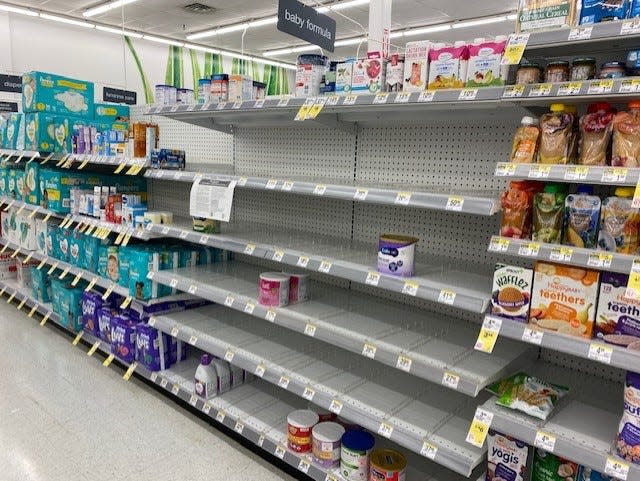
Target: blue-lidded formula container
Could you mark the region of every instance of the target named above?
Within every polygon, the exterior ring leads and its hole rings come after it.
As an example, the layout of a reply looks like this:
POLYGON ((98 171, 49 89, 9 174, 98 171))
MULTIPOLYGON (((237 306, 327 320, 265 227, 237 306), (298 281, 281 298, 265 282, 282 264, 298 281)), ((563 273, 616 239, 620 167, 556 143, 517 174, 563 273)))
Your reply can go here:
POLYGON ((294 96, 303 98, 317 96, 320 94, 320 85, 323 77, 326 73, 328 69, 328 58, 322 55, 309 54, 305 55, 300 55, 297 60, 297 65, 295 83, 296 87, 294 96))
POLYGON ((177 103, 182 104, 188 104, 193 103, 194 95, 194 93, 192 89, 180 88, 178 89, 177 90, 177 103))
POLYGON ((349 430, 344 433, 341 440, 340 473, 347 481, 367 481, 369 478, 369 464, 371 451, 375 443, 373 435, 365 431, 359 430, 349 430))
POLYGON ((211 79, 204 78, 198 80, 198 103, 205 103, 209 101, 211 93, 211 79))
POLYGON ((156 104, 161 105, 172 105, 176 103, 177 99, 177 90, 175 86, 169 85, 164 85, 160 84, 155 86, 155 98, 156 104))

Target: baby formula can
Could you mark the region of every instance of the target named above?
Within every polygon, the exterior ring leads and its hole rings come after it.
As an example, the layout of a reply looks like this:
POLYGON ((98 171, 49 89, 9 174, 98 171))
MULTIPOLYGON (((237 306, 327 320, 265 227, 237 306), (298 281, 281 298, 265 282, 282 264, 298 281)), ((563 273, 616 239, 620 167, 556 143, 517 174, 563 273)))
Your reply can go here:
POLYGON ((315 425, 312 430, 312 450, 314 459, 317 463, 326 468, 338 467, 340 461, 341 447, 341 439, 345 431, 341 425, 334 422, 322 422, 315 425))
POLYGON ((259 304, 266 306, 284 306, 288 304, 289 300, 289 290, 290 276, 276 272, 268 272, 260 274, 259 287, 259 304))
POLYGON ((411 236, 385 234, 380 236, 379 240, 378 263, 378 271, 385 274, 403 277, 409 277, 413 275, 415 262, 415 246, 419 239, 411 236))
POLYGON ((405 481, 406 457, 399 452, 392 449, 376 449, 371 453, 370 466, 370 472, 369 481, 405 481))
POLYGON ((369 459, 371 451, 375 443, 374 436, 365 431, 359 430, 349 430, 344 433, 341 442, 341 450, 340 471, 342 476, 348 481, 367 481, 369 474, 369 459))
POLYGON ((319 420, 317 413, 309 410, 296 410, 289 414, 287 418, 288 428, 288 448, 299 453, 311 452, 312 448, 312 427, 317 424, 319 420))
POLYGON ((290 276, 289 291, 289 304, 294 303, 306 301, 309 299, 308 289, 309 285, 309 274, 285 273, 285 275, 290 276))

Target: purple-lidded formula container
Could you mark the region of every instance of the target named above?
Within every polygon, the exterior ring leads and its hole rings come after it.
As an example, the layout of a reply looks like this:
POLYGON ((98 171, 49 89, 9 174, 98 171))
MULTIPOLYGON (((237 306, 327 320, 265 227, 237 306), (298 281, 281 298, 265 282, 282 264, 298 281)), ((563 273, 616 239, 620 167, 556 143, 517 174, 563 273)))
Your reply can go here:
POLYGON ((101 307, 105 304, 100 295, 94 292, 84 292, 82 296, 81 306, 82 308, 82 323, 84 331, 85 331, 99 338, 100 334, 98 319, 99 311, 101 307))
POLYGON ((337 423, 329 421, 319 423, 314 426, 312 430, 312 452, 314 461, 325 468, 333 468, 338 467, 340 463, 341 447, 341 439, 345 432, 344 427, 337 423))
POLYGON ((385 234, 380 236, 379 240, 378 261, 378 272, 401 277, 409 277, 413 276, 415 263, 415 246, 419 239, 411 236, 385 234))
POLYGON ((111 353, 123 361, 129 363, 133 362, 136 357, 136 323, 132 319, 125 315, 119 315, 111 318, 111 353))
POLYGON ((143 323, 138 323, 135 328, 136 334, 136 360, 148 369, 152 371, 157 371, 169 368, 170 364, 169 348, 170 342, 167 335, 148 325, 143 323), (163 336, 163 351, 162 356, 160 350, 160 336, 163 336))

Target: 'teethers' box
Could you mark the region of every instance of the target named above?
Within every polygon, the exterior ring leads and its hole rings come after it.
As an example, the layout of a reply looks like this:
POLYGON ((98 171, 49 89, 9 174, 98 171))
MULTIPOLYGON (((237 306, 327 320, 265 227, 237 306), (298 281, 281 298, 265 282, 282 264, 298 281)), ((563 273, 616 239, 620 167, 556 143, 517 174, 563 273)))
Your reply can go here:
POLYGON ((595 333, 594 337, 604 342, 640 351, 640 301, 626 298, 625 293, 628 281, 628 274, 604 272, 602 276, 595 327, 595 333))

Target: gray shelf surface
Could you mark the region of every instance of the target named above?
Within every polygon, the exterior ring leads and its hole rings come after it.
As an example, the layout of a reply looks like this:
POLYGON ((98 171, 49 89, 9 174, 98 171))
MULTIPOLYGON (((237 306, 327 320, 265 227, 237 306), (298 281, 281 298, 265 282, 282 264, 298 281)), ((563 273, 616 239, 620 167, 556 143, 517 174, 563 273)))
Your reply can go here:
POLYGON ((275 230, 270 226, 255 225, 248 227, 231 225, 225 228, 223 234, 203 234, 192 230, 191 222, 174 218, 174 225, 148 224, 147 229, 156 234, 219 248, 260 258, 274 260, 283 264, 323 273, 355 282, 432 301, 451 305, 464 310, 481 313, 485 311, 489 304, 491 279, 484 275, 456 269, 445 259, 432 257, 433 264, 416 264, 416 276, 405 278, 377 273, 376 247, 368 244, 361 244, 330 237, 283 229, 275 230))
POLYGON ((374 432, 388 431, 390 440, 416 453, 422 452, 425 441, 436 448, 433 461, 458 473, 468 477, 484 459, 485 450, 473 447, 465 442, 466 432, 475 407, 466 396, 429 383, 416 383, 414 377, 383 366, 375 366, 360 357, 337 348, 319 347, 318 343, 305 336, 273 327, 246 314, 228 310, 223 306, 211 306, 170 315, 160 315, 148 321, 157 328, 259 376, 263 379, 310 401, 374 432))
POLYGON ((534 242, 530 240, 516 239, 497 236, 493 236, 487 249, 491 252, 543 261, 547 261, 592 269, 617 272, 630 274, 634 260, 640 259, 636 256, 611 252, 580 248, 558 244, 553 244, 534 242))
MULTIPOLYGON (((562 457, 604 473, 608 457, 618 458, 611 453, 617 431, 618 423, 623 411, 623 392, 622 384, 600 380, 594 382, 585 375, 576 375, 575 371, 551 365, 538 365, 526 371, 548 382, 569 386, 571 390, 569 394, 561 400, 548 419, 543 421, 520 412, 495 405, 496 398, 492 398, 485 402, 482 408, 494 414, 491 427, 500 432, 514 437, 531 445, 535 445, 536 434, 541 431, 555 437, 554 453, 562 457)), ((640 466, 629 463, 625 463, 630 465, 627 481, 636 481, 640 479, 640 466)))
POLYGON ((357 185, 346 185, 339 183, 334 183, 330 180, 301 178, 275 178, 233 175, 223 172, 210 172, 205 173, 149 169, 145 174, 146 178, 185 182, 193 182, 199 178, 224 181, 237 181, 237 186, 242 188, 308 195, 351 201, 439 210, 489 216, 498 212, 500 207, 497 194, 488 192, 472 192, 424 191, 425 187, 404 185, 393 186, 357 185))
POLYGON ((633 168, 601 166, 566 165, 544 164, 515 164, 502 162, 497 164, 494 176, 518 179, 528 179, 546 181, 581 183, 588 183, 617 186, 635 186, 640 180, 640 168, 633 168))
MULTIPOLYGON (((10 162, 19 163, 23 161, 37 161, 41 163, 47 163, 51 166, 55 166, 64 159, 66 160, 58 166, 65 165, 68 169, 75 163, 81 164, 86 161, 89 164, 115 166, 123 165, 128 167, 137 166, 144 168, 148 167, 150 163, 146 158, 129 158, 123 155, 112 156, 89 154, 41 153, 37 151, 14 150, 8 149, 0 149, 0 158, 4 157, 10 162)), ((123 174, 127 171, 122 171, 123 174)))
POLYGON ((486 318, 494 318, 502 320, 498 337, 504 337, 525 342, 531 342, 535 339, 536 345, 577 356, 586 359, 590 359, 608 365, 640 373, 640 352, 610 344, 606 344, 596 339, 590 339, 562 334, 551 331, 539 331, 542 333, 540 338, 532 338, 525 333, 525 329, 531 329, 528 324, 516 322, 494 316, 486 316, 486 318), (596 347, 604 346, 605 351, 610 351, 610 355, 598 355, 596 347))
POLYGON ((157 271, 149 275, 153 280, 239 311, 340 347, 438 384, 442 384, 446 373, 460 377, 455 385, 443 385, 475 397, 487 385, 503 377, 518 366, 535 357, 532 349, 517 342, 503 340, 494 350, 493 356, 472 349, 478 334, 478 328, 440 314, 431 313, 400 304, 382 300, 370 295, 311 282, 309 288, 311 300, 283 307, 267 307, 259 304, 256 294, 261 268, 236 262, 168 271, 157 271))

